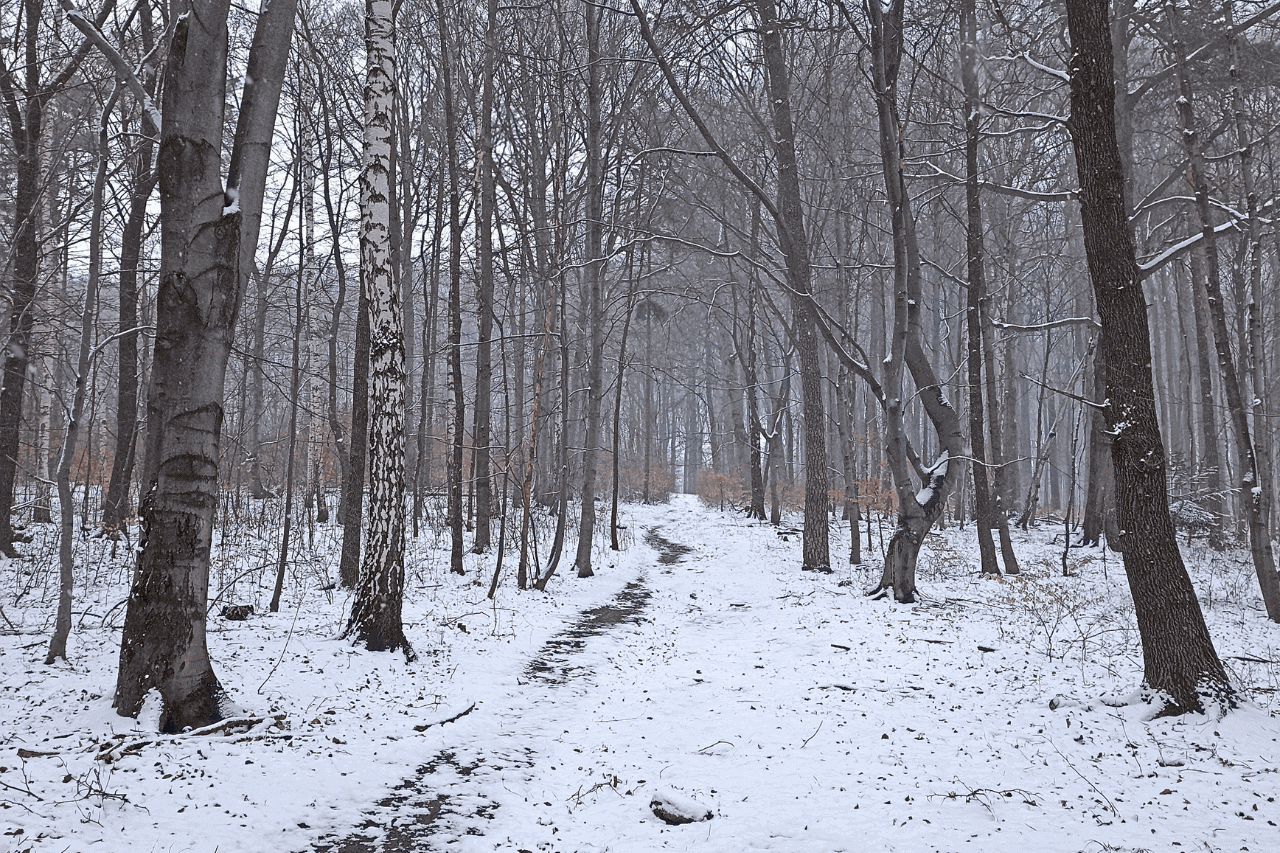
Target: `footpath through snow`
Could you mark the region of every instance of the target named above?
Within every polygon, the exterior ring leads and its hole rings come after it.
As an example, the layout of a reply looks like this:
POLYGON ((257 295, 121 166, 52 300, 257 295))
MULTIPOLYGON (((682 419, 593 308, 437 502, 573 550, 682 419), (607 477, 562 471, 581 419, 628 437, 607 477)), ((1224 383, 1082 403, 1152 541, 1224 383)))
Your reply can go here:
MULTIPOLYGON (((921 558, 923 603, 905 608, 861 595, 879 573, 872 566, 825 575, 799 572, 799 539, 679 497, 666 506, 627 508, 629 549, 601 555, 598 578, 558 577, 547 596, 502 587, 496 605, 483 599, 493 556, 470 558, 466 581, 448 576, 446 553, 420 540, 411 556, 408 632, 421 661, 356 652, 334 639, 344 602, 320 591, 327 565, 322 552, 297 570, 287 612, 218 626, 210 641, 218 671, 235 698, 252 711, 287 713, 290 739, 264 731, 259 738, 160 738, 108 764, 93 758, 112 731, 143 739, 143 730, 113 716, 109 699, 119 630, 90 621, 75 634, 71 666, 42 668, 32 633, 0 636, 0 712, 9 722, 0 748, 3 850, 292 851, 438 850, 477 851, 936 851, 1274 850, 1280 848, 1280 720, 1276 718, 1280 630, 1259 615, 1249 594, 1247 562, 1223 557, 1193 567, 1216 643, 1253 701, 1227 716, 1145 722, 1143 705, 1114 706, 1141 678, 1141 661, 1119 560, 1073 551, 1065 579, 1048 529, 1016 541, 1027 576, 999 583, 976 578, 971 529, 932 536, 921 558), (711 812, 711 819, 671 827, 653 813, 655 799, 670 811, 711 812)), ((121 589, 104 580, 84 609, 105 612, 121 589)), ((19 628, 38 628, 38 608, 28 607, 19 628)))

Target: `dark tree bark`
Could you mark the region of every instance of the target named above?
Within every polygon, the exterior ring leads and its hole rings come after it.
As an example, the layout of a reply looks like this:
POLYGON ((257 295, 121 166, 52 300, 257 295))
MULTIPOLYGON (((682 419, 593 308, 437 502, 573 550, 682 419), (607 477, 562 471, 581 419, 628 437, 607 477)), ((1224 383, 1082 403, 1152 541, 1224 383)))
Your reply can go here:
MULTIPOLYGON (((91 47, 86 38, 60 71, 47 80, 42 80, 43 65, 39 54, 43 0, 23 0, 21 14, 23 18, 22 68, 12 70, 0 64, 0 99, 9 122, 11 147, 16 155, 13 215, 9 337, 4 350, 3 379, 0 389, 0 553, 13 557, 15 536, 11 518, 20 444, 20 426, 31 350, 40 257, 39 229, 41 196, 41 144, 44 131, 45 112, 54 96, 70 82, 91 47)), ((95 21, 99 28, 114 11, 114 2, 107 2, 95 21)))
POLYGON ((447 513, 451 536, 450 571, 456 574, 464 574, 463 461, 465 422, 465 403, 462 383, 461 310, 461 194, 457 146, 458 134, 452 64, 452 54, 446 24, 446 9, 442 0, 438 0, 441 75, 443 87, 450 241, 448 273, 449 279, 448 306, 448 385, 452 406, 448 419, 448 451, 446 470, 448 505, 447 513))
MULTIPOLYGON (((1277 572, 1268 525, 1271 484, 1261 477, 1242 387, 1241 374, 1232 355, 1223 299, 1217 247, 1203 153, 1194 105, 1194 94, 1186 68, 1185 48, 1182 44, 1176 6, 1168 0, 1166 8, 1173 37, 1173 51, 1179 79, 1177 106, 1182 127, 1182 138, 1189 162, 1188 172, 1193 191, 1204 251, 1208 311, 1239 461, 1241 498, 1245 508, 1251 555, 1268 618, 1280 623, 1280 576, 1277 572)), ((1247 348, 1247 338, 1241 334, 1237 338, 1242 355, 1247 348)))
MULTIPOLYGON (((121 235, 120 266, 118 281, 118 355, 116 443, 108 488, 103 503, 102 527, 108 536, 117 536, 125 518, 129 515, 129 494, 137 445, 139 376, 137 327, 138 323, 138 277, 147 207, 157 179, 152 167, 155 144, 153 137, 144 135, 131 159, 132 180, 128 210, 121 235)), ((139 9, 144 50, 150 51, 153 46, 150 5, 143 4, 139 9)), ((144 82, 149 94, 154 94, 155 76, 151 73, 144 82)))
POLYGON ((817 333, 813 314, 809 247, 803 211, 791 109, 790 79, 782 44, 781 26, 774 0, 758 0, 761 45, 767 74, 766 87, 771 108, 774 150, 778 165, 778 236, 780 248, 785 257, 788 283, 790 289, 804 413, 804 441, 805 499, 803 549, 803 569, 830 572, 828 531, 829 503, 826 450, 825 417, 817 333))
MULTIPOLYGON (((1082 531, 1082 544, 1090 546, 1100 545, 1105 535, 1106 546, 1118 551, 1120 545, 1114 510, 1114 478, 1111 457, 1111 435, 1107 428, 1105 415, 1097 406, 1089 408, 1090 430, 1087 492, 1082 531)), ((1106 357, 1101 347, 1095 347, 1092 377, 1092 399, 1099 404, 1104 403, 1106 391, 1106 357)))
MULTIPOLYGON (((338 409, 338 342, 342 313, 347 297, 347 268, 343 259, 340 240, 332 239, 331 250, 337 287, 327 337, 327 418, 339 465, 341 481, 337 520, 343 529, 338 578, 344 588, 353 589, 358 581, 360 542, 360 519, 363 503, 364 464, 367 422, 365 407, 367 398, 368 335, 367 308, 358 300, 354 354, 351 442, 347 442, 338 409)), ((322 174, 329 174, 335 158, 331 127, 332 111, 325 79, 322 75, 317 78, 316 92, 321 108, 325 132, 321 134, 320 162, 322 174)), ((337 235, 341 227, 339 212, 327 179, 320 182, 330 234, 337 235)))
POLYGON ((476 391, 473 413, 473 428, 476 501, 476 528, 472 551, 485 553, 490 545, 490 519, 492 500, 492 481, 490 469, 492 366, 491 341, 494 318, 494 265, 493 234, 496 193, 494 173, 494 76, 497 50, 498 16, 498 0, 487 0, 479 142, 477 151, 479 179, 479 219, 477 223, 479 279, 476 293, 478 330, 476 353, 476 391))
POLYGON ((1100 345, 1106 355, 1107 423, 1114 436, 1112 450, 1123 561, 1134 602, 1143 649, 1146 687, 1163 695, 1165 715, 1204 710, 1206 698, 1229 706, 1235 697, 1208 632, 1200 607, 1178 549, 1168 509, 1165 453, 1156 417, 1147 311, 1125 205, 1124 176, 1117 140, 1114 113, 1115 89, 1107 0, 1067 0, 1067 18, 1071 41, 1071 115, 1069 126, 1075 149, 1087 259, 1102 326, 1100 345))
POLYGON ((610 521, 610 532, 611 550, 620 551, 618 532, 620 484, 621 430, 621 414, 627 356, 627 346, 635 302, 635 284, 636 272, 633 254, 630 250, 627 257, 628 280, 628 291, 625 309, 625 315, 619 349, 613 419, 612 452, 612 487, 610 521))
POLYGON ((339 572, 342 586, 354 590, 359 580, 361 557, 362 522, 364 511, 364 493, 367 476, 369 411, 368 406, 369 373, 371 340, 368 299, 362 286, 357 302, 357 313, 353 348, 351 437, 349 459, 348 478, 344 493, 342 525, 343 537, 339 572))
POLYGON ((596 520, 595 496, 599 450, 602 428, 604 330, 605 319, 602 293, 605 261, 602 252, 604 186, 602 172, 604 154, 602 132, 601 97, 601 59, 599 45, 601 8, 591 2, 585 5, 587 56, 587 103, 585 159, 586 183, 584 208, 586 316, 589 340, 587 372, 587 401, 584 438, 583 469, 579 531, 575 562, 578 578, 593 577, 592 550, 596 520))
POLYGON ((985 435, 982 375, 982 331, 980 305, 985 298, 984 249, 979 183, 980 99, 977 71, 978 54, 976 18, 976 0, 964 0, 961 7, 961 72, 965 99, 966 221, 966 250, 968 285, 966 297, 967 361, 969 408, 969 428, 973 459, 971 466, 974 483, 974 504, 982 574, 1000 575, 991 529, 995 524, 995 514, 988 477, 985 435))

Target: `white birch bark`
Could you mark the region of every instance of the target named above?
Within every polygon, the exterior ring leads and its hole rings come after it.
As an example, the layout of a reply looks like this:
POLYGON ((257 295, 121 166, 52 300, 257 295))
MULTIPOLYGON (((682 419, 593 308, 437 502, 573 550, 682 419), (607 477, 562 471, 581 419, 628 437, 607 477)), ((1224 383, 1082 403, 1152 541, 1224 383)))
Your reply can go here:
POLYGON ((401 619, 404 578, 405 514, 403 498, 405 451, 404 416, 405 355, 400 295, 391 270, 389 188, 395 82, 393 3, 389 0, 366 0, 366 47, 365 120, 361 182, 361 217, 360 234, 362 281, 368 303, 371 337, 369 372, 369 501, 366 542, 355 599, 345 635, 372 651, 402 649, 410 660, 415 656, 404 634, 401 619))

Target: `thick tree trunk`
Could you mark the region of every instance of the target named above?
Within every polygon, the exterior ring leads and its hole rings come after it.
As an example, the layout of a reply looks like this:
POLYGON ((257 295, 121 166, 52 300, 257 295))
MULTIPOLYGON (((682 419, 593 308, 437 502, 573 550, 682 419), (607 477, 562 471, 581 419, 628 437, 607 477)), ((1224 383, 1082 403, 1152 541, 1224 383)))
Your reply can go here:
POLYGON ((13 546, 15 535, 11 520, 20 444, 20 429, 34 320, 33 306, 37 285, 39 262, 38 214, 40 173, 39 151, 42 134, 44 101, 32 91, 39 82, 39 67, 33 62, 42 0, 27 0, 24 4, 28 42, 27 97, 21 126, 13 126, 11 135, 16 158, 15 170, 16 184, 13 198, 12 277, 8 297, 10 307, 9 338, 4 351, 3 379, 0 385, 0 552, 11 557, 18 556, 13 546))
POLYGON ((1205 625, 1202 612, 1178 550, 1168 508, 1164 449, 1156 417, 1147 311, 1125 206, 1124 175, 1116 138, 1114 112, 1115 91, 1107 0, 1067 0, 1067 17, 1071 40, 1071 130, 1077 164, 1086 253, 1102 326, 1100 345, 1107 360, 1106 420, 1114 436, 1112 448, 1123 559, 1135 607, 1143 647, 1146 687, 1164 695, 1165 715, 1204 710, 1205 698, 1229 705, 1235 696, 1205 625))
POLYGON ((163 123, 158 158, 162 235, 155 352, 148 409, 149 490, 141 513, 145 537, 126 612, 115 701, 118 714, 136 716, 148 691, 158 689, 163 701, 162 727, 171 732, 215 722, 230 710, 207 655, 205 628, 212 533, 216 507, 225 370, 245 278, 256 245, 270 144, 296 8, 294 0, 277 0, 260 13, 253 39, 225 189, 220 178, 227 57, 227 0, 204 0, 174 11, 191 12, 177 17, 165 73, 163 123))

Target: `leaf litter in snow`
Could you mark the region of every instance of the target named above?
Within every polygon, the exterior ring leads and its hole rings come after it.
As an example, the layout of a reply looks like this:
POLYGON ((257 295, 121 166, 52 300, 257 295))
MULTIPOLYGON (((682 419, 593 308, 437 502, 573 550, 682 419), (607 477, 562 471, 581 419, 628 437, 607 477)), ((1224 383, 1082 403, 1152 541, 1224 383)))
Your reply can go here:
POLYGON ((1247 701, 1228 715, 1149 721, 1149 706, 1133 699, 1143 666, 1122 566, 1116 554, 1073 548, 1062 577, 1060 527, 1014 534, 1024 575, 995 581, 979 577, 972 530, 940 529, 926 541, 919 565, 920 604, 904 607, 863 598, 879 567, 844 567, 831 576, 800 572, 800 537, 779 538, 771 527, 678 498, 668 505, 626 507, 628 531, 642 531, 618 554, 597 540, 597 578, 556 577, 546 594, 513 590, 511 550, 496 602, 484 598, 495 555, 467 555, 467 577, 448 574, 447 540, 429 534, 409 542, 406 629, 420 659, 361 652, 336 639, 348 601, 332 584, 338 532, 322 525, 292 560, 281 613, 266 614, 278 538, 262 519, 221 527, 210 612, 239 603, 255 607, 244 622, 211 617, 209 643, 219 676, 252 725, 194 736, 165 737, 110 710, 129 561, 103 541, 77 542, 77 620, 68 663, 41 665, 56 601, 51 572, 53 539, 30 546, 37 558, 0 563, 0 598, 7 620, 0 641, 0 824, 0 851, 296 851, 334 849, 358 836, 363 850, 393 849, 397 842, 458 851, 933 850, 1272 850, 1280 833, 1279 632, 1261 613, 1247 554, 1184 547, 1217 647, 1247 701), (650 805, 679 795, 716 815, 711 821, 669 826, 650 805), (648 594, 620 619, 608 615, 632 583, 648 594), (538 677, 532 663, 551 659, 556 678, 538 677))

